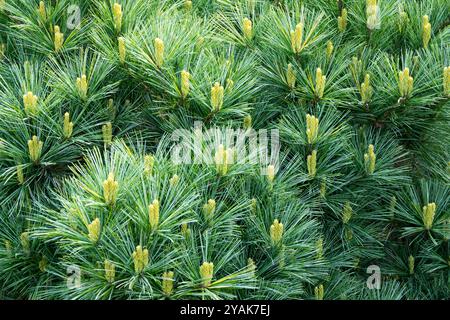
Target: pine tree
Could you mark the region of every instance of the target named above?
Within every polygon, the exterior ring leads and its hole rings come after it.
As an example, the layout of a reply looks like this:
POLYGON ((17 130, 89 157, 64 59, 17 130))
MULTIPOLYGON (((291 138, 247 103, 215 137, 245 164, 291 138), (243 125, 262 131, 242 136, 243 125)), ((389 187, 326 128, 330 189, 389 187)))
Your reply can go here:
POLYGON ((446 299, 450 298, 450 148, 449 1, 293 0, 153 0, 75 0, 43 1, 7 0, 0 3, 0 298, 21 299, 446 299), (257 154, 248 153, 241 161, 235 161, 247 148, 227 141, 226 131, 239 130, 241 136, 270 129, 279 131, 280 159, 269 159, 263 164, 252 161, 257 154), (200 149, 210 151, 202 161, 182 165, 174 161, 174 136, 190 141, 183 152, 194 156, 200 149), (381 272, 380 288, 370 288, 366 283, 373 265, 381 272), (221 141, 208 150, 205 142, 221 141))

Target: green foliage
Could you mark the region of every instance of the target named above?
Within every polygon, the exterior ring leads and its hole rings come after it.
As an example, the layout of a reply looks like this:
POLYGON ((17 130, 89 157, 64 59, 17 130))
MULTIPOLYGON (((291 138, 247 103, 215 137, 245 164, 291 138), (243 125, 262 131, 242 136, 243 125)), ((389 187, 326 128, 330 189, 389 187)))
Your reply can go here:
POLYGON ((42 1, 0 0, 0 298, 9 299, 449 299, 450 238, 450 56, 449 2, 445 0, 420 1, 354 0, 343 1, 309 0, 192 0, 42 1), (257 130, 279 130, 280 157, 261 164, 253 161, 261 150, 227 141, 226 131, 236 130, 247 139, 257 130), (182 152, 195 156, 199 149, 208 150, 203 162, 177 164, 174 159, 178 141, 189 141, 182 152), (368 288, 369 266, 380 267, 381 288, 368 288), (241 163, 229 160, 245 153, 241 163), (218 154, 229 162, 216 164, 218 154), (200 123, 204 140, 196 134, 200 123))

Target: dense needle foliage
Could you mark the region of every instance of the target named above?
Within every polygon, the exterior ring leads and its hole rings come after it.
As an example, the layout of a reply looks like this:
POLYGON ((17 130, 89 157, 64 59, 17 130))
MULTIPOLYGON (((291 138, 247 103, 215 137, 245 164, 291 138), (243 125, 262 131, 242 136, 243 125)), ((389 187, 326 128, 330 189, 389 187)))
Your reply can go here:
MULTIPOLYGON (((450 299, 450 43, 450 1, 443 0, 0 0, 0 299, 450 299), (234 129, 246 133, 265 129, 279 133, 280 156, 263 165, 250 161, 251 153, 241 164, 229 161, 247 146, 229 147, 223 132, 234 129), (206 142, 219 140, 208 161, 185 164, 175 163, 173 133, 192 134, 199 122, 206 142), (372 273, 379 269, 381 286, 370 287, 372 273)), ((190 155, 199 151, 195 141, 187 146, 190 155)))

